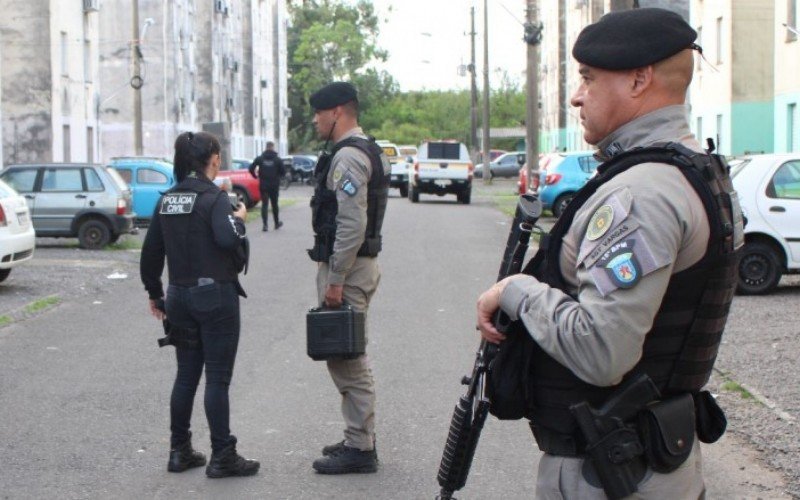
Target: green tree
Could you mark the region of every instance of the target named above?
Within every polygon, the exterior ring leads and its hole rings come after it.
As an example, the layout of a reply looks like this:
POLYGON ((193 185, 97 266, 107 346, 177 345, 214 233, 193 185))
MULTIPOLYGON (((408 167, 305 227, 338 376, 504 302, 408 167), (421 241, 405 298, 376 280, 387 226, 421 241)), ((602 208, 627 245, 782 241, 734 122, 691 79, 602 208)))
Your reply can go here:
POLYGON ((289 0, 289 11, 292 21, 288 34, 289 83, 288 98, 292 113, 289 124, 289 136, 292 149, 310 149, 318 144, 312 122, 313 113, 308 104, 308 97, 325 84, 335 80, 345 80, 353 82, 359 90, 359 99, 362 111, 366 112, 375 103, 392 97, 397 91, 397 85, 393 78, 385 72, 373 69, 370 65, 376 62, 386 60, 387 53, 378 47, 379 20, 370 1, 360 0, 354 4, 338 0, 289 0))

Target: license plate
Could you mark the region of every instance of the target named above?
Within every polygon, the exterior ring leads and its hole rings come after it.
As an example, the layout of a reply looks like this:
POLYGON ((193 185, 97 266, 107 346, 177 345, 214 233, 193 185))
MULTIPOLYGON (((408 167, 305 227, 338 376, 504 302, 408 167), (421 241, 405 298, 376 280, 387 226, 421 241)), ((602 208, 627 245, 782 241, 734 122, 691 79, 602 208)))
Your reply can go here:
POLYGON ((442 187, 446 187, 451 184, 449 180, 436 180, 435 183, 438 186, 442 187))
POLYGON ((18 223, 23 226, 28 224, 29 220, 28 215, 27 213, 20 213, 18 214, 17 215, 18 219, 18 223))

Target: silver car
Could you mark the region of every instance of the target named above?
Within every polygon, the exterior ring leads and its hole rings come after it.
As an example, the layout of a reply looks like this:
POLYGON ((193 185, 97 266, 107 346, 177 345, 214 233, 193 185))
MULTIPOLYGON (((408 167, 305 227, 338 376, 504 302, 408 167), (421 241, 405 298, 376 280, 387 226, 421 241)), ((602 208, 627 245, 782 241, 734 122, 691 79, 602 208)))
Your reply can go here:
POLYGON ((60 237, 78 237, 81 248, 98 249, 116 241, 123 234, 131 232, 135 215, 131 209, 131 192, 126 183, 113 168, 99 165, 85 164, 32 164, 9 166, 0 173, 0 178, 10 185, 26 199, 37 236, 60 237))

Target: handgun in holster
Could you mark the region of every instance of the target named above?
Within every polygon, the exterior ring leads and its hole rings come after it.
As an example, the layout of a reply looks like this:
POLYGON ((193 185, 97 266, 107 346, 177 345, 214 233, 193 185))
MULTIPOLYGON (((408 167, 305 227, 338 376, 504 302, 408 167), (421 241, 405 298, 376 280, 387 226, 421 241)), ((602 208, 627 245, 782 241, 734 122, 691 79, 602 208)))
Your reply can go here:
MULTIPOLYGON (((195 328, 178 327, 174 325, 165 317, 162 321, 164 333, 164 337, 157 339, 158 346, 163 347, 169 345, 191 349, 197 349, 200 344, 199 330, 195 328)), ((163 299, 159 299, 155 301, 155 307, 160 311, 166 313, 165 308, 165 304, 163 299)))
POLYGON ((645 451, 635 425, 637 415, 648 404, 660 398, 660 393, 651 379, 645 374, 641 374, 621 386, 601 408, 595 410, 585 401, 569 407, 571 412, 575 418, 587 444, 586 451, 589 460, 594 467, 601 484, 606 494, 611 500, 623 498, 637 491, 637 487, 647 471, 647 464, 644 457, 645 451))

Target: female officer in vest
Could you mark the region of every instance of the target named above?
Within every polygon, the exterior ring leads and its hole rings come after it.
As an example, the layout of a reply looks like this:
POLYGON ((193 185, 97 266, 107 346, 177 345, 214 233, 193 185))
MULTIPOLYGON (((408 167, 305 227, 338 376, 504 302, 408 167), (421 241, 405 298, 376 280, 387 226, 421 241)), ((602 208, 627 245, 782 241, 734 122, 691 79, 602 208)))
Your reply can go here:
POLYGON ((172 472, 180 472, 207 464, 205 456, 191 447, 190 421, 195 393, 204 365, 206 370, 205 411, 210 428, 212 455, 205 474, 209 477, 246 476, 258 473, 259 462, 245 459, 236 453, 236 437, 230 433, 228 391, 238 344, 240 325, 239 296, 245 296, 236 276, 243 266, 242 248, 246 245, 244 220, 247 211, 241 203, 233 212, 228 197, 212 182, 220 168, 220 144, 212 134, 187 132, 178 136, 175 143, 174 168, 177 185, 164 194, 157 205, 142 248, 140 274, 149 296, 150 311, 158 320, 168 318, 171 327, 168 339, 176 347, 177 373, 171 396, 171 449, 167 469, 172 472), (158 306, 164 296, 161 278, 166 256, 170 276, 164 310, 158 306))

